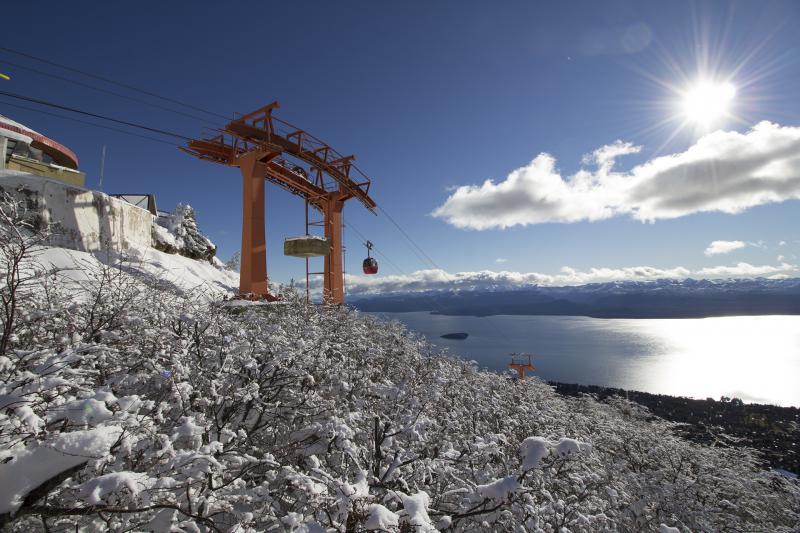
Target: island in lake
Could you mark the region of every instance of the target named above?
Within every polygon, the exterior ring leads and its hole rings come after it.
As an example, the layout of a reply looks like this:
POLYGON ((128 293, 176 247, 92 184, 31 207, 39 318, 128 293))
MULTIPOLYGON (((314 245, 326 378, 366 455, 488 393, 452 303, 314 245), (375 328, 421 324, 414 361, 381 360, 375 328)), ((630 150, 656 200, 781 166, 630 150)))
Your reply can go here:
POLYGON ((467 338, 468 337, 468 333, 461 332, 458 332, 454 333, 449 333, 442 335, 441 334, 441 338, 448 339, 459 340, 463 340, 467 338))

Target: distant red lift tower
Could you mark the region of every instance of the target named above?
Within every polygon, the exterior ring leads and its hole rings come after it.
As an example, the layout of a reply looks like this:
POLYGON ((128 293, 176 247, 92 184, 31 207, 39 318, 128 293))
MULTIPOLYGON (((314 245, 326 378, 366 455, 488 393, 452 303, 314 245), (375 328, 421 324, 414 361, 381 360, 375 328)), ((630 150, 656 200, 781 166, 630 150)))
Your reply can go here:
POLYGON ((373 214, 377 204, 368 196, 371 180, 353 164, 354 156, 343 156, 329 146, 307 132, 274 117, 271 113, 280 106, 276 101, 251 113, 236 118, 207 138, 191 140, 181 150, 201 159, 229 166, 239 167, 243 181, 242 235, 240 274, 240 294, 244 297, 275 299, 269 292, 266 259, 264 199, 265 182, 270 181, 305 199, 306 203, 323 214, 325 238, 331 246, 330 253, 324 257, 324 302, 330 304, 344 303, 344 284, 342 242, 342 213, 345 201, 355 197, 373 214), (286 159, 287 155, 298 164, 286 159), (307 171, 300 165, 307 165, 307 171))
POLYGON ((511 362, 508 366, 512 369, 517 370, 519 379, 519 381, 524 382, 525 378, 526 370, 536 370, 532 363, 532 354, 511 353, 511 362), (527 362, 525 362, 525 357, 527 357, 527 362))

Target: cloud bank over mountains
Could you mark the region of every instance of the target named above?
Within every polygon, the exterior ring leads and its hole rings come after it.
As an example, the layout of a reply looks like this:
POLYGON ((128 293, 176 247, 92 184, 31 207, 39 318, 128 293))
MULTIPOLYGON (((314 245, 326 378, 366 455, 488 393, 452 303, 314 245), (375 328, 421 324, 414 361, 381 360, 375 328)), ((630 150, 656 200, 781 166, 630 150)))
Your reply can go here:
POLYGON ((513 171, 501 182, 487 180, 481 185, 459 186, 432 214, 459 228, 481 230, 553 222, 566 223, 601 220, 624 215, 645 222, 679 217, 702 212, 738 213, 755 206, 800 198, 800 127, 782 126, 764 120, 745 133, 720 130, 703 136, 684 152, 654 158, 627 171, 614 171, 616 157, 641 152, 641 147, 620 140, 600 148, 584 158, 584 164, 595 166, 565 177, 560 174, 553 156, 543 152, 527 165, 513 171))
POLYGON ((509 290, 533 285, 554 286, 577 285, 599 282, 618 281, 639 281, 660 279, 711 278, 736 277, 740 278, 767 277, 778 279, 797 276, 798 266, 784 262, 778 265, 757 265, 741 262, 736 265, 709 267, 693 271, 683 267, 664 269, 646 266, 619 268, 592 268, 586 271, 580 271, 570 267, 562 267, 559 273, 553 275, 534 272, 525 273, 504 271, 482 271, 449 273, 440 269, 420 270, 407 275, 399 275, 375 277, 356 275, 347 275, 347 293, 354 296, 360 295, 417 292, 436 290, 509 290))

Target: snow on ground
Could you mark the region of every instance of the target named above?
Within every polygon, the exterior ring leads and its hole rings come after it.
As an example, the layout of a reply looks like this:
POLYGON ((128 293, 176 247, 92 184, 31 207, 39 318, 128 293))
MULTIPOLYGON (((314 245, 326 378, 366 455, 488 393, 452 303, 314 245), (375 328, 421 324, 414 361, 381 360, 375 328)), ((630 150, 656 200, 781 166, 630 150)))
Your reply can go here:
POLYGON ((61 434, 48 445, 9 448, 0 451, 0 461, 3 465, 2 471, 3 477, 0 487, 0 514, 16 511, 22 503, 25 497, 31 490, 56 475, 94 459, 99 459, 107 454, 111 446, 122 433, 122 429, 114 426, 105 427, 61 434))
POLYGON ((101 252, 91 253, 62 248, 50 247, 41 249, 37 254, 37 260, 42 266, 63 269, 66 276, 76 281, 84 281, 88 279, 87 274, 92 268, 97 268, 105 264, 117 264, 127 270, 170 285, 181 290, 209 290, 220 295, 234 294, 238 290, 239 278, 238 273, 224 268, 220 263, 213 264, 188 258, 177 254, 170 254, 150 248, 131 248, 123 255, 101 252))
POLYGON ((73 270, 77 278, 86 277, 81 272, 100 263, 107 264, 122 263, 123 267, 147 275, 183 290, 202 288, 229 294, 238 287, 238 274, 230 271, 215 257, 216 245, 198 229, 195 212, 189 205, 178 204, 173 212, 154 218, 147 210, 132 206, 127 202, 102 193, 67 184, 57 180, 28 173, 2 169, 0 173, 0 189, 6 189, 16 196, 18 201, 27 198, 25 194, 32 195, 37 205, 35 211, 52 225, 53 234, 47 242, 54 246, 40 254, 41 263, 73 270))

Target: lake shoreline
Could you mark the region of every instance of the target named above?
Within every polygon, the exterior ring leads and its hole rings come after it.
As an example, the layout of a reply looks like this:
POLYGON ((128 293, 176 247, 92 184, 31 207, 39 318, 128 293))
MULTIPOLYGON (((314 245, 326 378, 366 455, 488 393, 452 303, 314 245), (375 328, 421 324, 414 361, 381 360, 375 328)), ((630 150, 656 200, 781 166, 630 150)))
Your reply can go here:
POLYGON ((566 396, 576 396, 588 394, 602 402, 616 395, 647 407, 654 416, 686 425, 676 429, 677 433, 689 440, 703 444, 725 445, 735 447, 750 447, 756 449, 769 467, 782 469, 796 474, 800 472, 800 408, 742 402, 736 398, 722 400, 700 399, 643 392, 603 386, 547 381, 557 393, 566 396), (723 434, 735 439, 720 438, 723 434))

